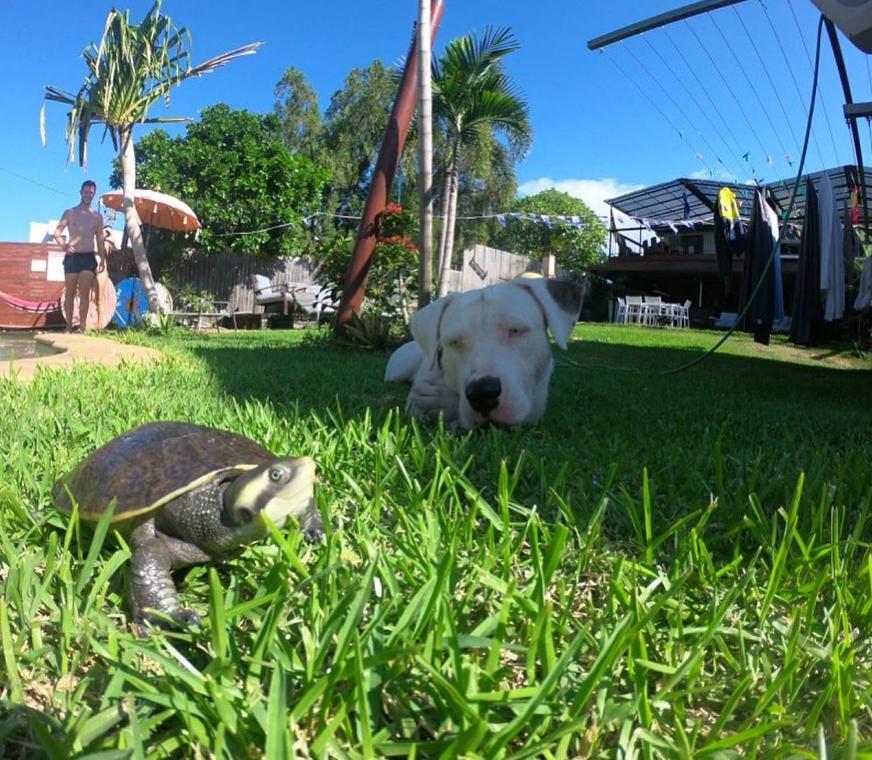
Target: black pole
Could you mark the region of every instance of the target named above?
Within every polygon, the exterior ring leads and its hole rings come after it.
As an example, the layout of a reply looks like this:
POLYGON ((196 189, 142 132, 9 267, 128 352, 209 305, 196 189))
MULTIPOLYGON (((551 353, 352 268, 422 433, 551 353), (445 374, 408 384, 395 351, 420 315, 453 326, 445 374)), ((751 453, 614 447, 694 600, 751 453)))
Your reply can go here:
MULTIPOLYGON (((840 44, 833 22, 828 18, 824 17, 824 21, 831 44, 835 61, 843 89, 846 105, 853 105, 853 100, 850 85, 840 44)), ((869 239, 868 210, 865 176, 861 147, 857 125, 855 119, 848 119, 849 126, 853 140, 860 185, 860 191, 863 205, 864 237, 867 242, 869 239)))

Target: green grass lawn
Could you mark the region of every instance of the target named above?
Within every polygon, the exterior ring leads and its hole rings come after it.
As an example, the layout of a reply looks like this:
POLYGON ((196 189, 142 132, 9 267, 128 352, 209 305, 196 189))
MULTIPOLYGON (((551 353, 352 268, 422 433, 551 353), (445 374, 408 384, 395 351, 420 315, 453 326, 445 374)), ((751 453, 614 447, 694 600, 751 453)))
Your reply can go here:
POLYGON ((315 330, 120 336, 163 349, 166 358, 155 366, 87 367, 39 376, 29 384, 0 379, 0 755, 4 757, 537 757, 869 757, 872 752, 872 363, 845 349, 798 349, 778 339, 765 349, 736 334, 715 354, 686 372, 667 373, 699 356, 719 339, 716 333, 584 324, 558 359, 545 420, 526 429, 458 434, 411 422, 400 411, 408 388, 381 382, 387 354, 336 347, 315 330), (319 465, 318 503, 330 522, 324 542, 308 546, 291 528, 253 546, 226 566, 198 566, 176 574, 184 605, 202 612, 202 627, 136 639, 129 624, 127 547, 109 536, 102 546, 50 504, 51 483, 99 445, 134 425, 161 418, 206 423, 246 434, 279 453, 310 453, 319 465))

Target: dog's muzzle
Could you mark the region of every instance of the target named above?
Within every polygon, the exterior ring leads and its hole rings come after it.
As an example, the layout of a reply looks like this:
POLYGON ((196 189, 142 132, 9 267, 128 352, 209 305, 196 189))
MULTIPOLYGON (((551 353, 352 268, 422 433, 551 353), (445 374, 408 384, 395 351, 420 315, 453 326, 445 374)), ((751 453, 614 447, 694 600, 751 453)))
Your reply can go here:
POLYGON ((486 415, 498 407, 502 389, 500 378, 492 376, 484 376, 469 383, 466 387, 466 397, 472 409, 482 415, 486 415))

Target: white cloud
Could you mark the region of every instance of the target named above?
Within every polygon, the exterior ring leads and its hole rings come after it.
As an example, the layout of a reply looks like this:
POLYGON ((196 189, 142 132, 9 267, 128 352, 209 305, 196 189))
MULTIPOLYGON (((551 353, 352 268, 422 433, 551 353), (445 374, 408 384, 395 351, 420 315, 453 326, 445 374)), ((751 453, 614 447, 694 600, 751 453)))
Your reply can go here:
POLYGON ((612 198, 644 188, 644 184, 634 184, 621 182, 613 178, 585 179, 561 179, 557 180, 547 177, 544 177, 528 181, 519 186, 518 191, 519 196, 531 195, 552 188, 581 199, 599 216, 608 216, 609 208, 605 202, 606 198, 612 198))
POLYGON ((752 180, 740 180, 738 176, 730 172, 726 168, 721 168, 713 174, 706 170, 702 170, 691 173, 688 177, 692 179, 710 180, 734 183, 744 182, 748 183, 752 180))

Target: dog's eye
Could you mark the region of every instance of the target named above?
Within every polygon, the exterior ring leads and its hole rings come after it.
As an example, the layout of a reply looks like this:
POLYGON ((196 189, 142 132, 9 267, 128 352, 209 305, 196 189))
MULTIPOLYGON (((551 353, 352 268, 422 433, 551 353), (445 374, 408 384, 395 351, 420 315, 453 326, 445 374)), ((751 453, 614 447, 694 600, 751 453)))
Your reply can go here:
POLYGON ((525 328, 519 327, 511 327, 507 330, 510 337, 519 337, 527 333, 529 331, 525 328))
POLYGON ((452 338, 446 341, 446 346, 454 350, 458 350, 462 348, 463 344, 462 338, 452 338))

